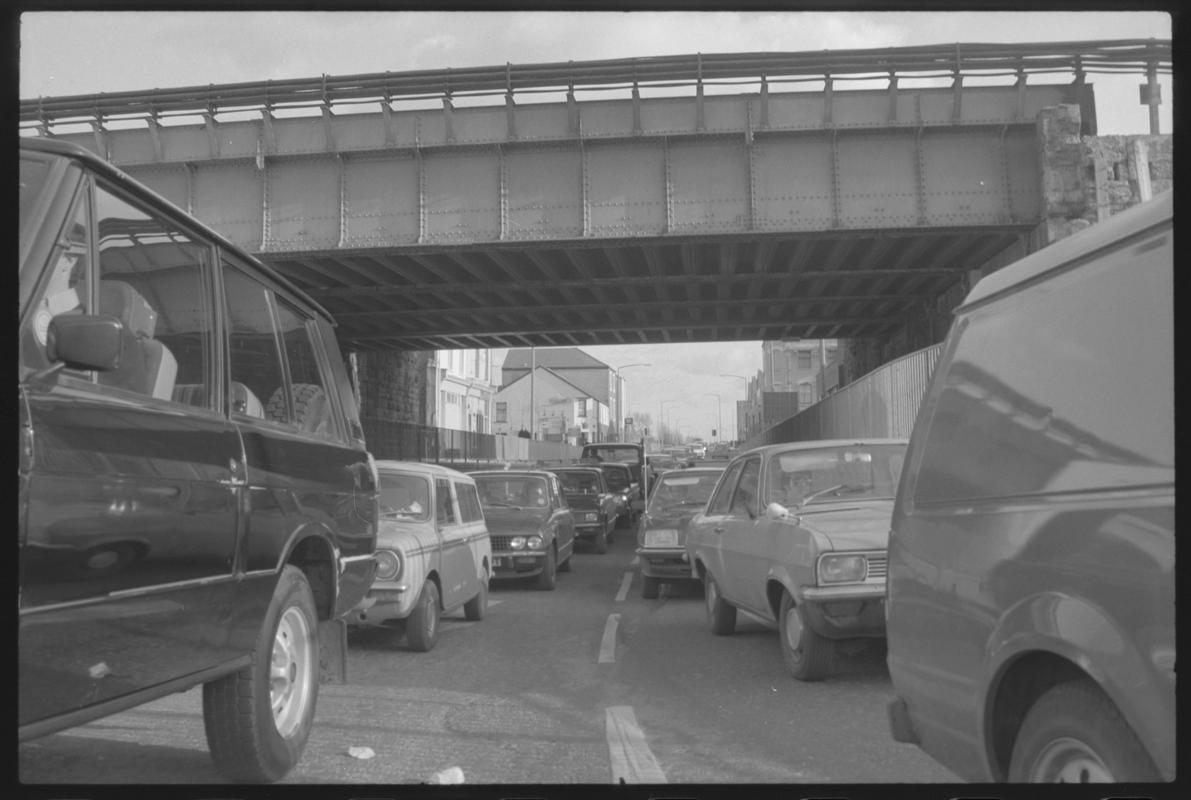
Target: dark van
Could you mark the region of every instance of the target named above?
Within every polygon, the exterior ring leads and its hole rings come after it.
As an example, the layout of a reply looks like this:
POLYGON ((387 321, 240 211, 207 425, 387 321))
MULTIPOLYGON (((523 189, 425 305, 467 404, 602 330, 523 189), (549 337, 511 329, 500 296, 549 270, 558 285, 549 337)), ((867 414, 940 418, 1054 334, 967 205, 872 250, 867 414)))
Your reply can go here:
POLYGON ((918 746, 966 780, 1023 782, 1172 781, 1176 772, 1173 275, 1172 195, 1166 193, 1029 256, 981 280, 958 310, 915 423, 892 517, 886 598, 888 665, 896 695, 889 709, 893 738, 918 746))
POLYGON ((58 731, 202 684, 207 741, 217 769, 233 780, 277 781, 299 761, 314 718, 322 660, 330 672, 345 659, 344 615, 364 596, 373 579, 377 512, 377 469, 365 448, 359 416, 329 315, 313 301, 252 256, 80 147, 27 137, 19 143, 19 735, 22 740, 58 731))

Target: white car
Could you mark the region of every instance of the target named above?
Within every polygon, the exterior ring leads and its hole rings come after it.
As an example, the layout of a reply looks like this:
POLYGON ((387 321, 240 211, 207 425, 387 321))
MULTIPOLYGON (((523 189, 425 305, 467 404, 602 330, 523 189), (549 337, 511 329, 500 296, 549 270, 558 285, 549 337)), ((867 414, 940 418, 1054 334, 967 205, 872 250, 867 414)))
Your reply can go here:
POLYGON ((393 630, 395 642, 404 636, 410 649, 428 652, 437 641, 440 615, 462 606, 467 620, 481 620, 486 612, 492 564, 490 537, 473 478, 468 475, 436 464, 380 460, 376 462, 379 474, 379 527, 375 557, 378 565, 375 579, 366 597, 349 613, 348 624, 359 627, 385 627, 393 630))

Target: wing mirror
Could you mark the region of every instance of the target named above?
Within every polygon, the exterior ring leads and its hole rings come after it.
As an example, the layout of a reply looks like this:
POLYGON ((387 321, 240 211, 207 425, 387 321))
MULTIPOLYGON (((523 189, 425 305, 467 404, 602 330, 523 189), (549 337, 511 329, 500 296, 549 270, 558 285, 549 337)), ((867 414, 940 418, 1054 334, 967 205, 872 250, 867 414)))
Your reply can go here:
POLYGON ((117 317, 98 315, 58 315, 51 320, 48 327, 46 343, 47 356, 51 362, 62 362, 67 367, 79 369, 112 370, 118 368, 122 354, 122 340, 123 324, 117 317))

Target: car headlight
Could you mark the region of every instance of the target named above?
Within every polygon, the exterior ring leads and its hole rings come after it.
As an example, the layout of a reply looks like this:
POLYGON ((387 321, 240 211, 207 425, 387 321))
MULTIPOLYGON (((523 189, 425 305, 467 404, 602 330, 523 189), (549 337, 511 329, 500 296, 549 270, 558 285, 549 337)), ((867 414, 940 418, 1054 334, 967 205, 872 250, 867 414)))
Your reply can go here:
POLYGON ((526 545, 526 537, 522 536, 514 536, 510 541, 509 545, 511 549, 516 550, 524 549, 526 545))
POLYGON ((377 564, 376 578, 382 580, 396 580, 401 574, 403 562, 401 556, 397 552, 386 550, 377 550, 374 555, 374 559, 377 564))
POLYGON ((650 529, 645 531, 643 546, 647 548, 656 547, 676 547, 678 544, 678 533, 677 529, 650 529))
POLYGON ((541 549, 543 546, 543 539, 539 536, 536 535, 528 537, 526 541, 526 546, 530 549, 541 549))
POLYGON ((817 566, 818 581, 822 584, 848 582, 859 582, 864 580, 867 574, 867 560, 864 555, 856 554, 825 554, 819 558, 817 566))

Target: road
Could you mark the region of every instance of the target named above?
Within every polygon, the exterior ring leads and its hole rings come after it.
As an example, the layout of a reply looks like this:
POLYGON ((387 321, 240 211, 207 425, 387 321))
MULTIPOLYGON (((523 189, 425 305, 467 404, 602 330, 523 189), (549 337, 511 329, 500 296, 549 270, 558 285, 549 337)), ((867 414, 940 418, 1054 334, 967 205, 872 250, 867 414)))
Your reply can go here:
MULTIPOLYGON (((349 684, 321 686, 315 726, 302 760, 283 784, 415 784, 433 782, 447 769, 468 784, 753 783, 792 784, 953 782, 956 778, 916 749, 890 740, 884 710, 892 692, 881 649, 870 648, 842 660, 840 673, 821 683, 799 683, 785 673, 774 630, 741 613, 734 636, 718 637, 709 633, 699 587, 675 588, 656 600, 641 599, 632 532, 621 530, 605 555, 576 552, 571 572, 559 574, 558 588, 550 593, 520 584, 494 583, 486 619, 468 623, 459 611, 444 618, 437 647, 427 653, 412 652, 379 632, 363 631, 349 635, 349 684)), ((109 783, 210 784, 223 782, 206 753, 198 689, 19 746, 21 783, 105 784, 109 783)))

